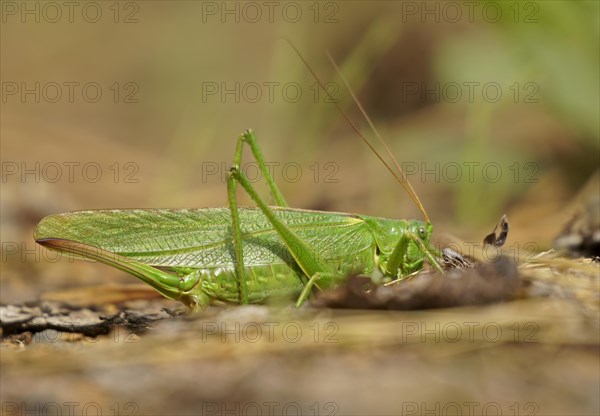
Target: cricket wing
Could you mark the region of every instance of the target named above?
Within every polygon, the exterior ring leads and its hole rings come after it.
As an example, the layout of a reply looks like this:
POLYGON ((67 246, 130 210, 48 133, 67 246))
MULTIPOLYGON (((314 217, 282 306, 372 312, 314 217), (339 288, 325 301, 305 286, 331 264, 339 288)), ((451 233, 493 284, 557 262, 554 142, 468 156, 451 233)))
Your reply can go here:
MULTIPOLYGON (((149 265, 167 267, 215 268, 223 267, 230 268, 234 263, 234 253, 230 211, 226 208, 208 208, 204 209, 148 209, 79 211, 46 217, 37 226, 33 237, 39 242, 46 240, 67 240, 96 248, 149 265)), ((334 259, 366 249, 373 244, 372 236, 365 231, 366 226, 363 220, 351 215, 312 211, 273 208, 281 219, 300 237, 316 250, 323 259, 334 259)), ((255 208, 241 208, 240 217, 245 265, 249 266, 285 263, 291 264, 293 260, 288 249, 260 210, 255 208)), ((48 248, 60 249, 47 244, 48 248)))

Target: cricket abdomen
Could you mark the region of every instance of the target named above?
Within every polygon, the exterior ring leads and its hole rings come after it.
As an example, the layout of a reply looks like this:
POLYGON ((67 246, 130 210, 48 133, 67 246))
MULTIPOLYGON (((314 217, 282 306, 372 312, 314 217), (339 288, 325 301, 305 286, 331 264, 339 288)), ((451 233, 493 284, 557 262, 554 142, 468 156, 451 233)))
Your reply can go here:
MULTIPOLYGON (((249 303, 261 303, 269 299, 278 298, 294 298, 300 294, 308 279, 296 263, 289 264, 274 264, 246 267, 245 272, 249 303)), ((200 269, 194 272, 198 274, 199 281, 192 292, 200 292, 212 299, 228 302, 239 303, 240 299, 238 278, 234 267, 219 267, 221 268, 200 269)), ((355 253, 348 254, 335 258, 326 260, 336 278, 329 283, 333 284, 342 280, 351 273, 362 273, 369 274, 373 271, 374 263, 373 249, 368 248, 355 253)), ((329 288, 326 285, 323 289, 329 288)))

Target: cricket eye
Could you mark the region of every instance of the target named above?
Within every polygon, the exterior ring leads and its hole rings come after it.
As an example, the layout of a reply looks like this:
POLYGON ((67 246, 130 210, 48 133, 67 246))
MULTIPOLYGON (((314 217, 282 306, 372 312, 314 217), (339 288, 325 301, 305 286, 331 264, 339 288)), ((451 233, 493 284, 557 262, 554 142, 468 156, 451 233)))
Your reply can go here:
POLYGON ((420 226, 418 230, 419 237, 422 239, 425 239, 427 236, 427 231, 424 226, 420 226))

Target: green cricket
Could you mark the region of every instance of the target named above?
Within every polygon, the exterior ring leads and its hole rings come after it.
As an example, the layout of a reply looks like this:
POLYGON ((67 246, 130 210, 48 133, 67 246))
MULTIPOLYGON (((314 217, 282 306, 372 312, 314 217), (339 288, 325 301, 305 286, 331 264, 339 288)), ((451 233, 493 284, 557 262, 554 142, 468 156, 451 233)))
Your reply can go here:
MULTIPOLYGON (((388 219, 363 215, 289 208, 267 166, 255 134, 249 129, 238 137, 232 165, 227 178, 228 208, 180 209, 112 209, 79 211, 48 216, 41 220, 34 232, 35 241, 49 249, 68 254, 74 257, 94 260, 114 267, 133 275, 151 286, 167 298, 180 301, 192 309, 204 309, 214 300, 240 304, 261 303, 276 297, 295 298, 299 308, 315 289, 324 290, 342 283, 350 273, 357 273, 390 280, 400 279, 423 268, 425 259, 436 269, 442 271, 430 242, 433 229, 425 210, 409 182, 334 61, 328 53, 329 59, 376 136, 385 147, 397 170, 393 170, 334 100, 334 104, 353 129, 403 187, 423 214, 425 220, 388 219), (270 205, 259 195, 240 169, 244 145, 248 146, 265 180, 275 205, 270 205), (255 203, 256 207, 239 207, 236 197, 239 184, 255 203)), ((327 95, 328 90, 295 47, 291 45, 327 95)))

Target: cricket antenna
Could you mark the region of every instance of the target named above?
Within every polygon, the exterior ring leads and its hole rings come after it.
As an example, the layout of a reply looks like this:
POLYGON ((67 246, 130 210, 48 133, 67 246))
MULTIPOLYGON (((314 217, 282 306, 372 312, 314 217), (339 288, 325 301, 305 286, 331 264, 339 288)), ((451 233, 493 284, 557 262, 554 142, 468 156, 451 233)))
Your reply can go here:
POLYGON ((354 102, 369 125, 375 136, 384 147, 388 156, 389 156, 400 175, 392 169, 370 142, 363 134, 357 126, 341 107, 312 68, 292 42, 288 39, 284 38, 301 60, 339 112, 361 139, 371 150, 400 184, 412 200, 422 213, 427 223, 431 223, 423 205, 416 194, 413 188, 390 149, 386 142, 380 135, 349 84, 336 63, 328 51, 326 53, 330 61, 336 72, 340 77, 348 90, 354 102))

